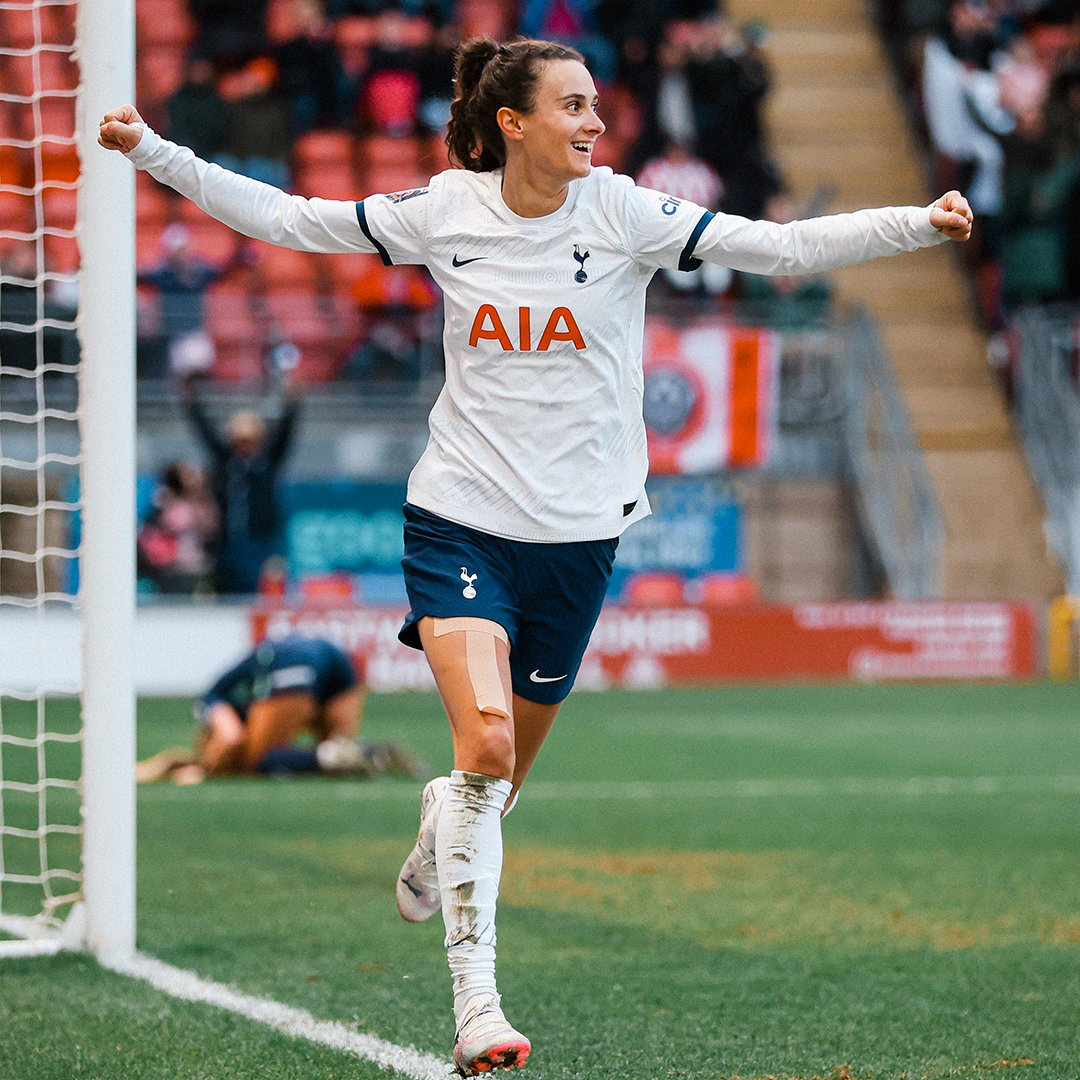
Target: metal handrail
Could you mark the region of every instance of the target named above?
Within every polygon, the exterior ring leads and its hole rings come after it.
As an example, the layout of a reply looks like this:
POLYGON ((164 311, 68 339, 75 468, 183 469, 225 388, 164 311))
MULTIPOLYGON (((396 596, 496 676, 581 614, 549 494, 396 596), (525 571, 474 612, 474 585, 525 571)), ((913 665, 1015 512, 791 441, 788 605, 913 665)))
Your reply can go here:
POLYGON ((843 368, 849 399, 844 415, 845 444, 859 508, 868 534, 874 543, 892 596, 905 599, 936 598, 943 594, 945 533, 942 511, 874 319, 863 307, 854 306, 846 324, 843 349, 843 368))
POLYGON ((1068 592, 1075 596, 1080 588, 1080 396, 1077 385, 1080 309, 1075 306, 1030 307, 1019 312, 1014 323, 1019 336, 1016 394, 1017 416, 1028 460, 1047 509, 1048 540, 1065 565, 1068 592))

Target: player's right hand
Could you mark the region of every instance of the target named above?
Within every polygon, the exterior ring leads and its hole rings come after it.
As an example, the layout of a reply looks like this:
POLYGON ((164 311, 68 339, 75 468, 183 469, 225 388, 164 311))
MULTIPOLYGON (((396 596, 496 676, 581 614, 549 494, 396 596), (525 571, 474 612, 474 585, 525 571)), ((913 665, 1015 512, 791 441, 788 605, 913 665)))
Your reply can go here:
POLYGON ((120 151, 126 153, 133 149, 139 142, 143 134, 144 121, 133 105, 125 104, 105 114, 99 126, 99 144, 107 149, 120 151))

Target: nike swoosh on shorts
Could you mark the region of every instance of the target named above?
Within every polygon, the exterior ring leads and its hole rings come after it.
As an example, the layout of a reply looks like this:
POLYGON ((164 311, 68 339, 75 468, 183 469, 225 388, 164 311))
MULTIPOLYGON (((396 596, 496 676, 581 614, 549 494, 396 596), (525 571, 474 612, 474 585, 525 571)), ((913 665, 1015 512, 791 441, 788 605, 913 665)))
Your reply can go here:
POLYGON ((560 681, 566 678, 566 674, 556 677, 540 677, 538 668, 532 673, 530 675, 530 680, 536 683, 544 683, 560 681))
POLYGON ((461 267, 475 261, 479 261, 488 257, 482 256, 459 260, 458 256, 455 254, 452 260, 452 265, 455 267, 461 267))

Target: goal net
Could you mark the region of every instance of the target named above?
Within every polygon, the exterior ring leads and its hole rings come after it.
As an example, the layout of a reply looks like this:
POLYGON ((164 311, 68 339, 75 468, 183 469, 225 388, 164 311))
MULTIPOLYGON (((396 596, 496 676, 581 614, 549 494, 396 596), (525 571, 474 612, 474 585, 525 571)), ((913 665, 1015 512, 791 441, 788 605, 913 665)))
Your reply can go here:
POLYGON ((133 730, 132 667, 133 573, 133 293, 132 180, 90 138, 104 101, 116 105, 130 98, 132 0, 0 0, 0 955, 53 951, 66 945, 118 953, 133 947, 133 730))

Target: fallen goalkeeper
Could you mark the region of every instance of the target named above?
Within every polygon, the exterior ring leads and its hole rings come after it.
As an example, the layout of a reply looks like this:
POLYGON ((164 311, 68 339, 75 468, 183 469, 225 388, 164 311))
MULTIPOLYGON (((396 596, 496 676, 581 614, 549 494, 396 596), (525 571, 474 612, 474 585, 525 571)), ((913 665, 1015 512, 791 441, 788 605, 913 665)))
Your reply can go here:
POLYGON ((391 771, 418 778, 427 776, 424 765, 392 743, 361 743, 358 738, 367 691, 350 657, 328 639, 291 636, 278 640, 264 641, 220 677, 194 707, 200 726, 193 751, 174 747, 137 764, 136 777, 139 782, 170 779, 179 784, 193 784, 214 776, 247 774, 273 776, 315 774, 369 778, 391 771))

